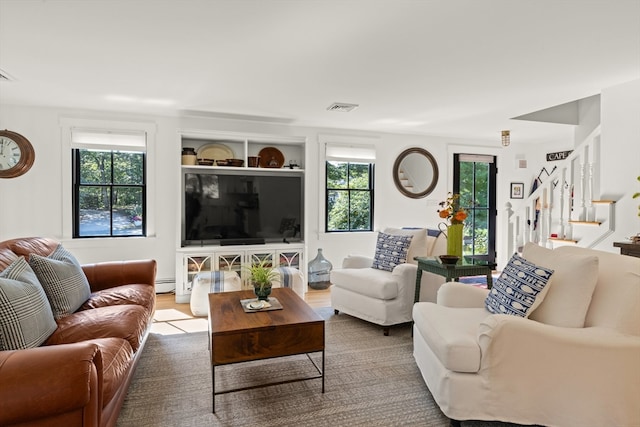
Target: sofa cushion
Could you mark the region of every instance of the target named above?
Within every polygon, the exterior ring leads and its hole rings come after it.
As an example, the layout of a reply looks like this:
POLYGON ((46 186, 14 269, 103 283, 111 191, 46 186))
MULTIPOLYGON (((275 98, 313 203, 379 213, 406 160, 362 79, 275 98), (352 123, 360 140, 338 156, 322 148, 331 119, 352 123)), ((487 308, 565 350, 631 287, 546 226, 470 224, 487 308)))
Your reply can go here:
POLYGON ((16 260, 17 260, 19 256, 9 249, 10 248, 4 247, 0 247, 0 270, 4 270, 16 260))
POLYGON ((511 258, 494 284, 485 301, 485 306, 491 313, 515 315, 522 317, 528 317, 542 301, 544 297, 544 290, 554 270, 527 261, 515 253, 511 258))
POLYGON ((134 354, 132 347, 127 340, 120 338, 101 338, 88 341, 97 345, 100 351, 102 358, 102 376, 103 380, 102 385, 102 398, 103 407, 110 403, 125 381, 129 372, 134 354))
POLYGON ((0 350, 16 350, 37 347, 43 343, 57 328, 48 300, 35 274, 22 255, 8 266, 4 271, 0 272, 0 350))
POLYGON ((37 254, 43 256, 47 256, 53 252, 58 246, 60 243, 52 239, 41 237, 27 237, 25 238, 19 238, 11 240, 5 242, 13 252, 19 256, 24 256, 28 261, 30 254, 37 254))
POLYGON ((475 373, 480 369, 481 352, 477 337, 479 324, 490 314, 485 308, 452 308, 428 302, 415 303, 413 309, 413 318, 415 326, 421 335, 446 369, 456 372, 475 373))
POLYGON ((74 312, 89 298, 91 293, 88 281, 79 263, 74 256, 59 244, 56 249, 47 257, 34 253, 30 255, 29 262, 45 291, 50 303, 55 318, 59 319, 74 312))
POLYGON ((547 324, 564 327, 584 327, 585 319, 598 278, 599 264, 598 257, 594 255, 587 255, 571 254, 545 248, 533 243, 526 243, 523 252, 523 257, 529 261, 539 265, 543 265, 552 268, 554 272, 548 284, 548 290, 542 302, 531 314, 529 318, 547 324))
POLYGON ((341 269, 333 270, 331 274, 331 279, 334 286, 341 287, 353 292, 380 300, 390 300, 398 297, 398 285, 397 281, 390 272, 369 268, 361 268, 359 269, 341 269))
POLYGON ((388 271, 392 271, 396 266, 407 262, 408 254, 408 250, 413 237, 413 235, 395 235, 387 234, 383 232, 379 232, 377 240, 376 249, 372 266, 374 268, 388 271))
POLYGON ((88 300, 83 303, 80 309, 84 310, 107 306, 133 304, 142 306, 151 312, 154 308, 155 304, 155 288, 151 286, 142 284, 133 284, 118 286, 98 291, 91 294, 88 300))
POLYGON ((137 305, 116 305, 75 312, 70 315, 57 320, 58 328, 46 341, 45 345, 52 345, 70 343, 99 338, 107 338, 112 337, 126 339, 130 344, 134 351, 138 350, 150 320, 151 314, 144 307, 137 305))

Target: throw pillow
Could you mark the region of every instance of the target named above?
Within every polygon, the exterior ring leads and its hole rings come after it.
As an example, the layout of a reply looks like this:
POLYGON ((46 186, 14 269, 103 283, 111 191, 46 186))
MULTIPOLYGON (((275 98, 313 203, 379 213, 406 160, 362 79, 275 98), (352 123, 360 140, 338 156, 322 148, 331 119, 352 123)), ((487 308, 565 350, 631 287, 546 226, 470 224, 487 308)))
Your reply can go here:
POLYGON ((553 275, 548 286, 549 290, 541 304, 531 314, 530 319, 547 324, 564 327, 584 327, 586 317, 597 282, 599 270, 599 261, 596 255, 586 255, 570 254, 545 248, 533 243, 526 243, 523 252, 523 257, 531 262, 554 269, 553 275))
POLYGON ((485 301, 485 306, 493 314, 507 314, 524 317, 528 317, 536 306, 540 304, 544 296, 543 292, 554 270, 533 264, 515 253, 511 258, 494 284, 485 301))
POLYGON ((0 273, 0 350, 17 350, 36 347, 42 344, 57 328, 48 300, 35 274, 23 257, 20 257, 0 273))
POLYGON ((91 293, 88 281, 79 263, 74 256, 60 245, 47 257, 31 253, 29 263, 42 285, 51 305, 54 317, 59 319, 74 312, 89 298, 91 293))
POLYGON ((379 232, 377 242, 372 268, 391 271, 398 265, 406 263, 407 259, 408 251, 413 235, 393 235, 379 232))
POLYGON ((429 255, 427 236, 427 230, 423 228, 404 228, 400 229, 396 228, 387 228, 382 231, 386 234, 401 236, 406 236, 408 235, 413 236, 407 254, 406 262, 414 264, 418 263, 413 259, 417 256, 421 256, 425 257, 429 255))

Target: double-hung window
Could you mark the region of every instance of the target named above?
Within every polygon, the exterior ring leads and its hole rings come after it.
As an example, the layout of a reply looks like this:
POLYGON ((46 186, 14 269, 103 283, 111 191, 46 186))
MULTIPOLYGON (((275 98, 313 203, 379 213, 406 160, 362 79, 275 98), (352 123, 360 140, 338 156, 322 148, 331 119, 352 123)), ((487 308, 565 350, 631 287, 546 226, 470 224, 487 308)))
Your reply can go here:
POLYGON ((358 146, 327 143, 325 152, 326 162, 326 209, 325 232, 341 232, 372 231, 373 223, 375 147, 366 145, 358 146))
POLYGON ((105 237, 146 236, 146 133, 138 131, 110 131, 79 129, 72 129, 71 136, 73 172, 73 238, 105 237))

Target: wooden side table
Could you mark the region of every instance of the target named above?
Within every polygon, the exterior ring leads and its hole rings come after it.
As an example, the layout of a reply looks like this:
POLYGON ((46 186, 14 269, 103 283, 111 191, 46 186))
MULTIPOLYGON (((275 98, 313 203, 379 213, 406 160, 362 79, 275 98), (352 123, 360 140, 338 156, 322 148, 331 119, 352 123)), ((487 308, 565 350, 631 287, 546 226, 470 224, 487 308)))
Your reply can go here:
POLYGON ((476 261, 472 263, 463 260, 456 264, 445 264, 435 257, 417 257, 413 258, 418 262, 414 302, 419 302, 422 273, 425 271, 440 275, 446 278, 446 281, 457 281, 461 277, 481 275, 486 275, 487 279, 487 285, 488 289, 492 289, 492 272, 496 265, 495 263, 490 263, 482 261, 476 261))
POLYGON ((623 242, 614 242, 613 245, 615 247, 619 247, 621 255, 626 255, 640 258, 640 244, 629 243, 623 242))
POLYGON ((209 323, 212 384, 212 410, 215 414, 215 395, 286 383, 316 379, 321 379, 322 394, 325 389, 325 321, 315 311, 290 288, 273 288, 272 294, 284 308, 280 310, 252 312, 247 313, 240 304, 241 300, 255 297, 254 292, 248 290, 231 292, 209 293, 209 323), (215 366, 293 355, 306 354, 319 374, 306 377, 271 382, 216 392, 215 381, 215 366), (307 354, 315 352, 322 352, 321 368, 307 354))

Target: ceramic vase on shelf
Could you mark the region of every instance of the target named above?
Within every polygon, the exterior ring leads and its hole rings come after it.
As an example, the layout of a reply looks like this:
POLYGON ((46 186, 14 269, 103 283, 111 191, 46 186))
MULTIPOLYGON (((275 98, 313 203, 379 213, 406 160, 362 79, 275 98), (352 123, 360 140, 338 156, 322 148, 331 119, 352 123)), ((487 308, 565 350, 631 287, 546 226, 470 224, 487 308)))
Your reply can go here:
POLYGON ((322 249, 319 247, 317 255, 314 259, 309 262, 308 267, 308 284, 311 289, 326 289, 331 285, 330 280, 330 273, 332 269, 332 263, 323 256, 322 249))
POLYGON ((461 260, 463 251, 462 248, 463 234, 464 224, 452 224, 447 227, 447 255, 453 255, 458 256, 461 260))
POLYGON ((197 156, 195 151, 194 148, 186 147, 185 146, 182 150, 181 159, 181 164, 184 165, 196 165, 197 163, 197 156))

